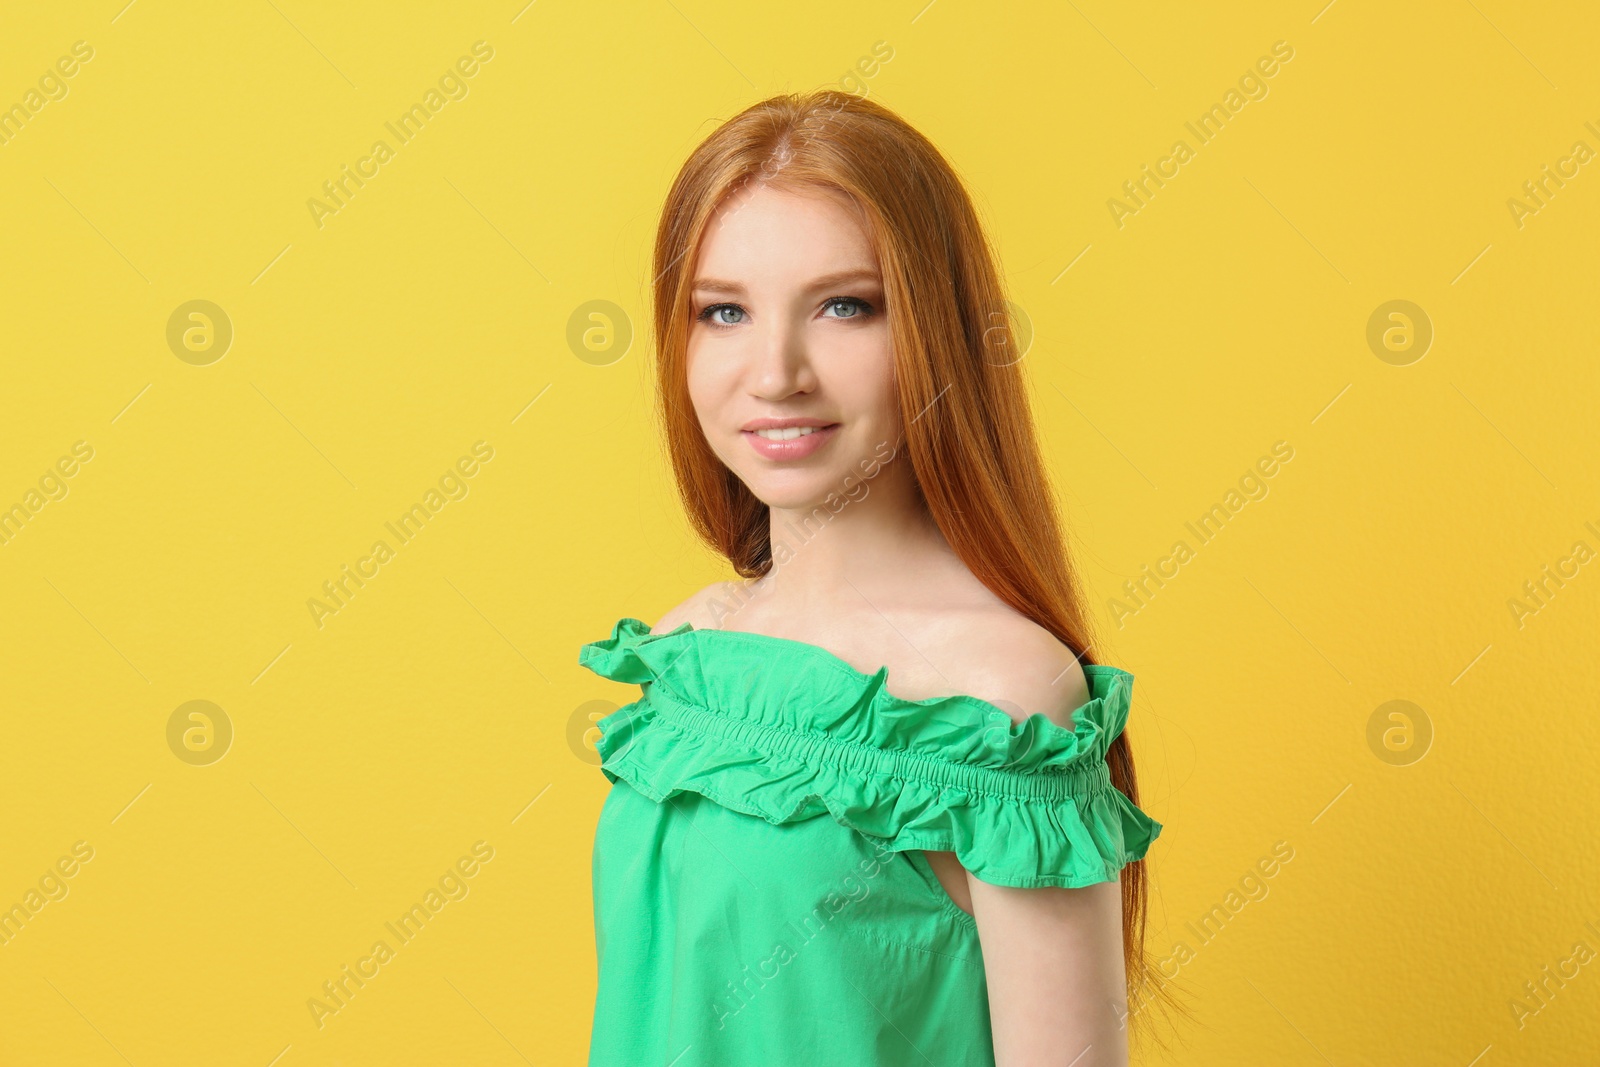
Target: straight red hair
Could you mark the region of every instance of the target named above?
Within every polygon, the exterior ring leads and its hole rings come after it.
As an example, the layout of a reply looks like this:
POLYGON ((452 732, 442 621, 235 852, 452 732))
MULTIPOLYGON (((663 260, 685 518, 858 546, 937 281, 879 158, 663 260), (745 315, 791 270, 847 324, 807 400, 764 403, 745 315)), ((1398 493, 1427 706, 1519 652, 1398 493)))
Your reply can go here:
MULTIPOLYGON (((1090 617, 1061 533, 1061 522, 1039 449, 995 255, 962 182, 934 145, 891 111, 865 98, 834 90, 778 95, 753 105, 718 127, 687 158, 668 193, 655 239, 653 293, 659 411, 678 488, 695 531, 745 578, 763 577, 772 566, 767 507, 713 454, 699 427, 688 391, 686 370, 693 273, 705 229, 726 198, 753 184, 840 192, 861 211, 882 271, 904 435, 902 444, 929 512, 960 559, 998 597, 1068 646, 1085 663, 1094 663, 1090 617)), ((1143 859, 1122 871, 1123 946, 1130 1014, 1138 1014, 1140 993, 1162 996, 1161 982, 1144 949, 1148 887, 1143 859)), ((1135 804, 1140 803, 1133 757, 1125 731, 1112 745, 1106 758, 1112 783, 1135 804)))

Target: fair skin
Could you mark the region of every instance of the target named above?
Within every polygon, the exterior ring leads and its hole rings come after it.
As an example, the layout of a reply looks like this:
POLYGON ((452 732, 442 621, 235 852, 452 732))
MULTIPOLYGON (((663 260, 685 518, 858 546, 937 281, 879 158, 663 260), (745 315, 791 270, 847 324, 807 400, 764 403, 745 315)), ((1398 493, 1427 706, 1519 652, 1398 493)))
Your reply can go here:
MULTIPOLYGON (((1090 696, 1081 666, 1071 651, 1045 630, 998 599, 956 556, 927 511, 902 454, 863 477, 865 467, 901 438, 887 310, 877 261, 863 219, 849 202, 822 190, 795 191, 760 185, 734 193, 711 222, 696 267, 688 357, 688 387, 703 433, 714 452, 770 510, 771 541, 787 543, 795 555, 753 583, 714 583, 672 609, 652 629, 661 634, 689 621, 695 628, 753 631, 820 646, 868 675, 886 665, 893 695, 910 700, 961 693, 992 702, 1019 722, 1036 712, 1065 727, 1090 696), (757 418, 802 418, 831 425, 811 453, 800 458, 764 455, 745 426, 757 418), (831 492, 851 499, 837 514, 822 506, 831 492)), ((927 859, 953 901, 976 919, 983 952, 997 1067, 1127 1067, 1120 893, 1116 881, 1074 889, 1002 887, 984 882, 965 871, 954 852, 928 852, 927 859)))

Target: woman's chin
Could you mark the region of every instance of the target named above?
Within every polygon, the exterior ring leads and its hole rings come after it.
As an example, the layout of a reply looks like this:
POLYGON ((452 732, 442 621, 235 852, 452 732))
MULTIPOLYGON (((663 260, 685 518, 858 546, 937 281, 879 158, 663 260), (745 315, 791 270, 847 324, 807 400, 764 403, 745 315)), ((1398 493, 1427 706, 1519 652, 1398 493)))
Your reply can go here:
POLYGON ((849 486, 844 485, 850 472, 809 470, 775 471, 741 472, 741 479, 754 496, 766 506, 785 511, 807 512, 821 507, 831 513, 839 511, 850 498, 847 494, 859 478, 851 480, 849 486))

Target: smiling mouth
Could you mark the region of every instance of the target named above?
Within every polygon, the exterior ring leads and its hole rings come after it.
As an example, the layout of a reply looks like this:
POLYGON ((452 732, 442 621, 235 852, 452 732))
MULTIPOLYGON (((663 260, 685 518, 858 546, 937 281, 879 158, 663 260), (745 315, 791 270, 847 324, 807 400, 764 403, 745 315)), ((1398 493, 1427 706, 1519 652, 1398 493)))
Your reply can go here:
MULTIPOLYGON (((825 448, 842 429, 839 423, 816 425, 762 426, 741 431, 742 435, 756 454, 769 461, 781 463, 804 460, 825 448)), ((807 421, 817 424, 820 420, 812 419, 807 421)))
POLYGON ((800 426, 796 427, 774 428, 759 429, 751 432, 765 439, 776 441, 786 441, 809 435, 828 428, 824 426, 800 426))

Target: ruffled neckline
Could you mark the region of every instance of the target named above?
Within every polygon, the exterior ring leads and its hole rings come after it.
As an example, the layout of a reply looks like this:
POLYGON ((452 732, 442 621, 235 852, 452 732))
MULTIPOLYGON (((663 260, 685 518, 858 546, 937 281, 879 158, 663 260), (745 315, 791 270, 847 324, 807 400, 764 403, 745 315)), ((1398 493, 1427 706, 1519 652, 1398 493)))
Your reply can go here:
POLYGON ((657 635, 643 621, 629 617, 617 621, 609 638, 582 645, 578 662, 605 678, 640 684, 642 697, 596 722, 601 770, 612 783, 623 780, 658 803, 686 790, 777 825, 827 814, 845 826, 886 841, 889 849, 953 851, 968 870, 991 883, 1014 886, 1077 886, 1115 879, 1123 864, 1141 858, 1162 827, 1131 803, 1111 782, 1105 754, 1127 721, 1133 675, 1112 665, 1084 665, 1091 698, 1074 709, 1069 729, 1036 712, 1019 723, 997 705, 966 693, 910 700, 887 691, 887 666, 867 674, 818 644, 744 631, 700 630, 687 623, 657 635))
POLYGON ((1083 665, 1090 698, 1073 710, 1069 728, 1036 711, 1019 722, 994 703, 963 693, 917 699, 902 698, 889 691, 887 665, 867 674, 821 645, 754 632, 696 628, 689 621, 657 635, 639 618, 619 619, 609 638, 583 646, 579 663, 616 680, 653 684, 664 700, 688 707, 709 707, 724 715, 786 729, 976 766, 1059 773, 1095 769, 1125 725, 1131 700, 1132 674, 1111 665, 1083 665), (803 686, 805 699, 790 699, 803 686))
MULTIPOLYGON (((942 707, 954 704, 969 704, 991 721, 995 715, 1002 715, 1014 723, 1013 733, 1020 733, 1031 723, 1035 731, 1043 733, 1053 730, 1068 734, 1073 732, 1040 712, 1034 712, 1020 723, 1011 719, 1011 715, 994 703, 970 694, 960 693, 916 699, 898 697, 889 690, 889 670, 886 664, 867 674, 825 647, 809 642, 755 632, 697 628, 687 621, 670 631, 659 634, 649 634, 649 626, 635 619, 626 619, 644 628, 646 639, 669 638, 683 633, 724 636, 751 641, 795 654, 815 658, 825 665, 841 672, 862 686, 872 686, 897 707, 910 709, 942 707)), ((1107 700, 1115 686, 1124 678, 1131 690, 1132 674, 1111 665, 1082 664, 1091 698, 1082 706, 1107 700)))

